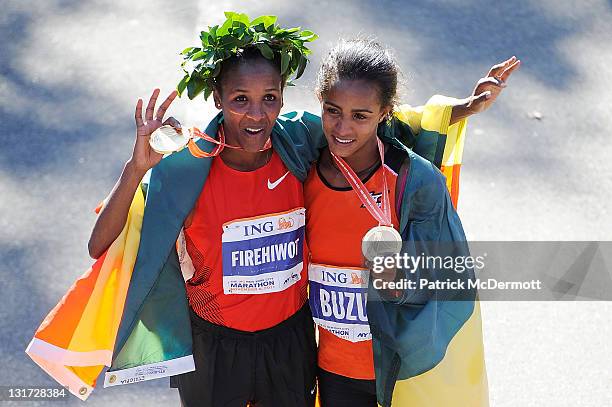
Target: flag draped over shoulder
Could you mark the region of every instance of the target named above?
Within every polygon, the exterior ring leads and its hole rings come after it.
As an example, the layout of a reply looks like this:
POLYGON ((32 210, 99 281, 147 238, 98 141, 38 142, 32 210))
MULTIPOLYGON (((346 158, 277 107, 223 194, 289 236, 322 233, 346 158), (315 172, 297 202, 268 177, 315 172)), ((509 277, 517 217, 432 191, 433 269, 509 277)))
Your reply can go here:
POLYGON ((416 153, 430 161, 444 174, 453 205, 457 207, 459 191, 459 178, 463 153, 467 123, 466 118, 450 126, 453 99, 440 95, 435 95, 425 105, 414 108, 407 105, 402 105, 396 108, 395 115, 401 122, 408 124, 413 133, 419 133, 413 143, 413 149, 416 153))
POLYGON ((116 338, 139 245, 144 208, 144 197, 142 191, 138 189, 131 204, 126 223, 120 235, 103 255, 75 282, 64 296, 43 321, 26 350, 27 354, 45 371, 73 394, 83 400, 87 398, 95 386, 96 379, 106 365, 110 367, 116 338))
MULTIPOLYGON (((413 305, 409 299, 397 304, 379 302, 368 308, 368 315, 373 332, 378 400, 381 406, 413 407, 464 406, 484 407, 489 405, 487 375, 485 366, 480 307, 475 290, 473 295, 464 296, 462 301, 439 300, 435 294, 424 304, 413 305)), ((419 135, 410 143, 411 134, 395 129, 394 136, 407 145, 412 144, 413 151, 436 165, 444 175, 448 193, 439 223, 433 222, 430 227, 425 225, 428 221, 413 224, 412 205, 409 201, 418 189, 417 182, 410 182, 406 187, 400 222, 400 230, 405 241, 433 240, 458 242, 457 247, 464 247, 460 252, 469 255, 462 227, 453 207, 457 206, 459 187, 459 175, 465 138, 466 120, 450 125, 451 108, 445 97, 435 96, 424 106, 417 109, 401 106, 395 111, 395 117, 419 135)), ((412 165, 412 179, 431 179, 431 170, 425 165, 412 165)))

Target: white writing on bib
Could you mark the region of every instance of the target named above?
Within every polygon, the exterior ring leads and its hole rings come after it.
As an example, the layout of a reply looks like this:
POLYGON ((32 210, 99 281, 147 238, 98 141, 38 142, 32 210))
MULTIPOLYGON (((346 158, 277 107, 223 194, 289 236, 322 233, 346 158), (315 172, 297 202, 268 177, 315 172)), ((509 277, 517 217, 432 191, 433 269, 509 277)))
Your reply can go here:
POLYGON ((339 337, 353 342, 357 342, 371 339, 370 329, 367 318, 366 305, 369 274, 368 270, 353 268, 341 268, 332 266, 310 263, 309 268, 309 300, 312 312, 313 318, 318 325, 339 337))
POLYGON ((303 256, 305 221, 305 208, 298 208, 294 210, 278 214, 265 215, 252 218, 236 220, 223 225, 222 243, 223 285, 225 294, 262 294, 282 291, 291 286, 300 280, 303 267, 303 256))

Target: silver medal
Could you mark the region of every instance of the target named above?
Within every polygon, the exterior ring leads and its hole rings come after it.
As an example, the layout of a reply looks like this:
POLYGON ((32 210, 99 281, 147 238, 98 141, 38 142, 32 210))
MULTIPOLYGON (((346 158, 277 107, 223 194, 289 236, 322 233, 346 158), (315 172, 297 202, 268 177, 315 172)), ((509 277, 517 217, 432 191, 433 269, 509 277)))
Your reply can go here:
POLYGON ((402 244, 402 238, 398 231, 392 227, 388 226, 376 226, 368 231, 364 236, 362 240, 362 251, 366 259, 370 261, 373 261, 375 257, 394 255, 401 252, 402 244))

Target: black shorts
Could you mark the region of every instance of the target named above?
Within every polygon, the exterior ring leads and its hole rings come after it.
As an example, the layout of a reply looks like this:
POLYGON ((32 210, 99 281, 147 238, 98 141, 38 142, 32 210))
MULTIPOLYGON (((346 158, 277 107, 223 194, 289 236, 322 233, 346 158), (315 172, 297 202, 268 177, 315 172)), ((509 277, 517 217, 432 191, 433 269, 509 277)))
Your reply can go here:
POLYGON ((204 320, 191 310, 191 318, 193 345, 193 353, 196 371, 171 377, 171 387, 178 387, 182 405, 186 407, 221 407, 228 406, 245 407, 248 403, 256 407, 314 406, 316 394, 316 365, 317 361, 314 325, 309 307, 306 303, 298 312, 285 321, 271 328, 255 332, 246 332, 216 325, 204 320))
POLYGON ((320 401, 321 407, 377 407, 376 388, 375 380, 369 380, 355 379, 339 375, 320 369, 319 370, 319 383, 320 401))

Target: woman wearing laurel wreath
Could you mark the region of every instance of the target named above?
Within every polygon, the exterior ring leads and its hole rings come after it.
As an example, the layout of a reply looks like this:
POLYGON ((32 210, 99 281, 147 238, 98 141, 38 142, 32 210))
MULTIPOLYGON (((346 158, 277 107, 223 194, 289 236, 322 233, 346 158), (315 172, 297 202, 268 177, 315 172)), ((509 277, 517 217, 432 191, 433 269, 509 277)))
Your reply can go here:
MULTIPOLYGON (((108 330, 96 330, 114 346, 111 369, 105 374, 105 387, 173 375, 184 405, 313 405, 316 392, 316 346, 310 309, 307 304, 307 252, 304 241, 305 219, 303 184, 324 143, 320 118, 305 112, 279 116, 285 82, 290 75, 301 76, 310 51, 303 45, 317 37, 312 32, 279 28, 271 15, 251 20, 244 14, 226 13, 226 22, 201 33, 202 46, 184 50, 186 75, 177 88, 192 99, 204 91, 205 98, 211 93, 220 112, 203 133, 195 129, 170 137, 162 136, 157 144, 151 134, 161 127, 165 113, 178 93, 174 92, 155 110, 159 90, 155 90, 142 117, 142 99, 136 104, 137 135, 133 154, 102 208, 89 242, 89 253, 102 265, 127 259, 123 256, 112 257, 109 248, 118 247, 127 219, 139 234, 127 291, 119 291, 113 303, 122 310, 120 325, 113 323, 108 330), (193 275, 186 275, 185 285, 180 279, 181 267, 175 244, 180 233, 184 236, 185 249, 193 275), (141 193, 147 194, 143 214, 130 217, 141 193), (186 144, 190 148, 162 157, 186 144)), ((481 82, 470 99, 431 103, 430 108, 403 111, 406 128, 401 128, 402 139, 423 155, 437 157, 445 150, 446 133, 427 127, 433 122, 456 123, 485 106, 492 77, 481 82), (429 138, 422 143, 407 136, 419 130, 419 122, 429 138)), ((66 375, 54 369, 46 369, 82 399, 88 396, 105 361, 97 362, 95 353, 85 361, 65 367, 66 375)), ((55 326, 62 309, 60 304, 40 327, 35 339, 55 326)), ((94 327, 107 320, 103 307, 94 327)), ((69 291, 62 303, 69 304, 75 291, 69 291)), ((175 120, 169 119, 164 123, 179 126, 175 120)))

